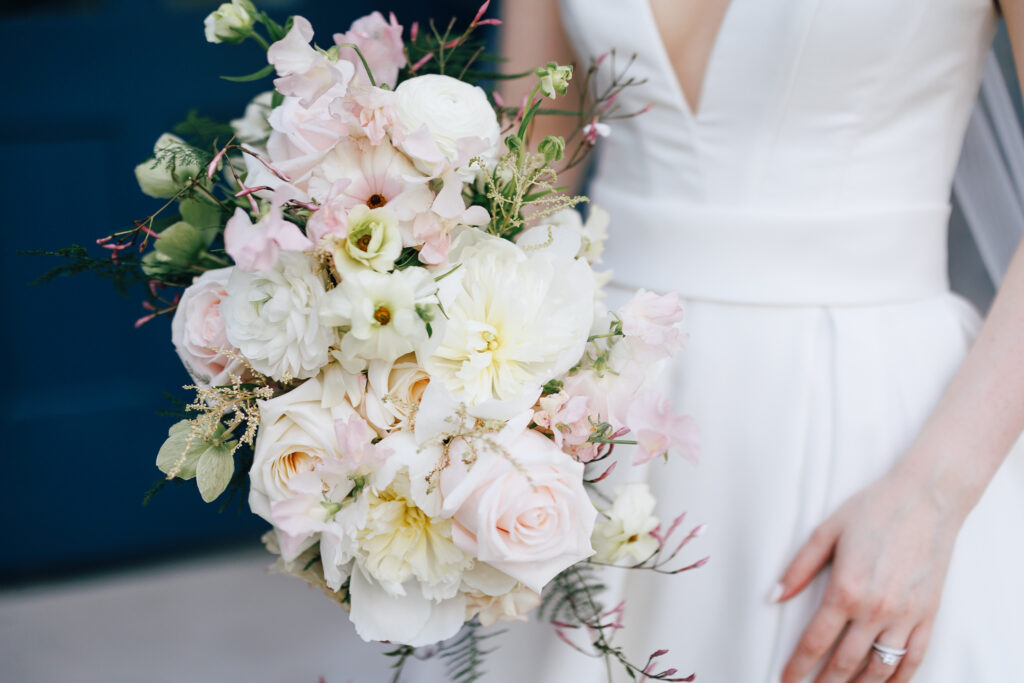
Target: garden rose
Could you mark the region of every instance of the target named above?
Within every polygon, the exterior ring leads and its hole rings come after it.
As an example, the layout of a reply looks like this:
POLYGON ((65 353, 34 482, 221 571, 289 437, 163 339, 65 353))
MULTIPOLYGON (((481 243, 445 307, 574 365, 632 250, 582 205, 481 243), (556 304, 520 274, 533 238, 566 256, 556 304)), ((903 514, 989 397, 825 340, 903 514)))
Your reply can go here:
POLYGON ((238 353, 238 349, 228 340, 221 312, 221 303, 227 295, 227 283, 234 268, 230 267, 208 271, 197 277, 183 293, 172 320, 172 341, 180 359, 196 383, 205 386, 229 384, 231 375, 242 376, 246 369, 242 361, 222 355, 220 350, 238 353))
POLYGON ((441 473, 442 515, 451 516, 453 540, 463 550, 498 569, 538 593, 558 573, 593 553, 590 541, 597 513, 582 483, 584 466, 560 450, 551 440, 532 430, 524 429, 527 418, 513 420, 495 439, 506 452, 497 452, 494 448, 478 449, 476 459, 470 467, 462 460, 469 447, 463 439, 454 440, 449 447, 450 464, 441 473))

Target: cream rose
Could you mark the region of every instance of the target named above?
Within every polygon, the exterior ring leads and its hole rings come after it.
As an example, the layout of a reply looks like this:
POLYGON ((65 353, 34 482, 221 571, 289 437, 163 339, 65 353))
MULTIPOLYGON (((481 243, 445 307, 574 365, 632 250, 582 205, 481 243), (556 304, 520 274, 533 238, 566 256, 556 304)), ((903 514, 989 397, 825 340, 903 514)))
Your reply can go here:
POLYGON ((237 353, 238 349, 228 341, 221 313, 221 302, 227 295, 227 282, 234 268, 223 268, 202 273, 183 293, 172 320, 172 341, 179 356, 195 383, 206 386, 215 386, 229 383, 231 375, 241 376, 245 370, 244 364, 239 360, 222 355, 220 350, 237 353))
POLYGON ((452 537, 457 546, 515 579, 533 591, 540 593, 547 582, 567 567, 594 554, 590 541, 597 513, 582 485, 584 466, 557 448, 552 441, 532 430, 524 429, 524 419, 516 419, 494 439, 506 452, 495 449, 478 449, 476 460, 469 466, 462 460, 469 448, 463 440, 456 440, 449 448, 450 465, 441 474, 442 515, 453 518, 452 537))
POLYGON ((343 461, 336 434, 335 420, 348 420, 355 412, 348 403, 338 403, 332 409, 323 408, 323 385, 318 376, 308 380, 294 390, 270 400, 259 402, 260 414, 260 426, 255 445, 253 463, 250 472, 251 485, 249 503, 253 512, 271 522, 271 504, 290 499, 306 492, 293 485, 293 480, 303 474, 319 471, 329 461, 343 461))
POLYGON ((413 419, 417 411, 424 392, 430 381, 430 377, 417 361, 414 354, 407 354, 392 362, 374 361, 369 364, 367 375, 368 380, 363 404, 360 408, 368 422, 382 434, 388 431, 411 428, 413 419))

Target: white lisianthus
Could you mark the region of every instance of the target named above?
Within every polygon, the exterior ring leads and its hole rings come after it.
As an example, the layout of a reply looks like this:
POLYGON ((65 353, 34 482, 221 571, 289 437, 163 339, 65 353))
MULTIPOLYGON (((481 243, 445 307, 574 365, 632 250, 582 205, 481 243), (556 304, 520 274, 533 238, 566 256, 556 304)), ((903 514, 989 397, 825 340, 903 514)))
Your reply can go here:
POLYGON ((383 274, 391 270, 403 247, 403 242, 396 215, 389 207, 371 209, 364 205, 357 205, 351 209, 346 218, 347 234, 343 239, 337 240, 332 251, 336 267, 342 272, 350 272, 353 266, 370 268, 383 274))
POLYGON ((247 105, 242 118, 232 120, 230 124, 239 142, 251 145, 261 145, 266 142, 272 130, 268 118, 273 108, 272 103, 273 91, 267 91, 258 95, 247 105))
POLYGON ((595 550, 594 560, 611 564, 620 563, 628 557, 632 559, 632 563, 638 563, 648 559, 658 550, 659 543, 650 533, 659 525, 659 520, 653 514, 656 502, 646 483, 627 483, 616 488, 616 495, 611 509, 604 511, 595 526, 592 537, 592 544, 595 550))
POLYGON ((447 318, 437 321, 440 329, 416 351, 420 360, 433 379, 442 383, 457 401, 484 417, 507 418, 534 404, 544 383, 568 371, 579 361, 588 338, 593 316, 593 278, 586 262, 547 253, 528 254, 510 242, 478 230, 464 229, 457 236, 450 252, 450 261, 462 264, 440 283, 439 297, 447 318))
POLYGON ((275 379, 303 379, 314 376, 330 360, 329 351, 337 336, 332 329, 321 324, 319 320, 320 305, 325 293, 324 283, 315 271, 316 263, 308 253, 281 252, 273 269, 249 271, 235 269, 228 283, 228 295, 222 306, 228 340, 237 347, 256 370, 275 379))
POLYGON ((223 42, 234 43, 242 42, 246 38, 243 34, 253 27, 254 20, 246 7, 246 3, 239 0, 233 0, 229 3, 224 3, 206 17, 204 21, 205 37, 209 43, 219 43, 223 42))
POLYGON ((460 141, 468 139, 480 141, 470 156, 483 156, 486 165, 491 166, 498 153, 500 141, 500 128, 494 110, 482 89, 450 76, 431 74, 411 78, 400 83, 395 91, 395 111, 403 127, 410 137, 402 143, 403 150, 415 161, 419 170, 433 175, 438 172, 438 161, 446 161, 450 165, 463 165, 470 159, 461 159, 460 141), (439 160, 421 149, 414 134, 425 127, 443 158, 439 160))
POLYGON ((171 198, 191 180, 202 174, 204 170, 202 160, 195 150, 180 138, 170 133, 165 133, 159 137, 154 146, 154 157, 136 166, 135 175, 140 188, 146 195, 156 198, 171 198))
POLYGON ((428 271, 419 267, 410 267, 387 275, 370 270, 355 271, 346 275, 339 286, 326 294, 321 309, 321 320, 324 325, 342 329, 344 333, 341 340, 339 360, 349 368, 359 367, 372 360, 391 361, 413 350, 428 338, 427 323, 421 316, 431 316, 436 304, 436 284, 428 271))

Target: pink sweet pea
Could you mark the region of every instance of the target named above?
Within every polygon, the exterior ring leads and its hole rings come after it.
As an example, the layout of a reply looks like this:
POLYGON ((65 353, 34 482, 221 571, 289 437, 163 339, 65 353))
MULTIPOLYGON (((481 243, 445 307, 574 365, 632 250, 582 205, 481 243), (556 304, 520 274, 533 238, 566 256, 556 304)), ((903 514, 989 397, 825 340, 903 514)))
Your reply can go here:
POLYGON ((297 226, 285 220, 282 215, 278 204, 275 203, 270 212, 255 224, 251 222, 248 213, 239 207, 226 224, 224 234, 225 249, 240 270, 271 270, 276 263, 281 250, 292 251, 307 251, 312 249, 314 245, 301 231, 297 226))
POLYGON ((632 349, 644 355, 653 355, 657 357, 668 357, 683 349, 685 336, 677 325, 683 319, 683 312, 679 302, 678 293, 674 291, 664 295, 659 295, 642 289, 618 311, 622 324, 623 332, 632 349))
POLYGON ((390 450, 373 444, 372 440, 377 437, 377 433, 370 427, 366 420, 356 414, 352 414, 346 419, 338 419, 334 421, 335 432, 343 462, 351 469, 369 466, 372 470, 381 464, 390 453, 390 450))
POLYGON ((647 391, 632 402, 627 415, 627 424, 638 444, 631 461, 635 465, 645 464, 654 458, 665 454, 672 450, 696 465, 699 449, 699 434, 696 423, 691 417, 678 415, 673 412, 669 401, 653 391, 647 391))
POLYGON ((315 34, 309 20, 295 15, 292 28, 285 37, 271 45, 267 51, 267 59, 275 68, 279 77, 273 81, 276 89, 282 94, 300 98, 301 104, 308 108, 318 99, 330 91, 331 97, 343 96, 355 70, 351 63, 343 60, 332 62, 322 53, 316 50, 309 44, 315 34))
POLYGON ((533 421, 543 430, 550 433, 557 446, 581 462, 586 463, 597 457, 601 445, 589 441, 594 429, 594 424, 601 421, 599 416, 591 414, 589 407, 590 401, 587 396, 581 395, 572 396, 564 390, 541 398, 538 403, 538 409, 534 411, 533 421))
MULTIPOLYGON (((396 85, 399 69, 406 64, 402 34, 403 27, 398 22, 393 12, 387 21, 380 12, 374 12, 355 21, 348 32, 334 35, 335 44, 340 45, 347 43, 356 44, 366 61, 377 84, 396 85)), ((350 62, 354 67, 358 77, 369 83, 366 71, 357 53, 351 47, 341 47, 338 58, 350 62)))

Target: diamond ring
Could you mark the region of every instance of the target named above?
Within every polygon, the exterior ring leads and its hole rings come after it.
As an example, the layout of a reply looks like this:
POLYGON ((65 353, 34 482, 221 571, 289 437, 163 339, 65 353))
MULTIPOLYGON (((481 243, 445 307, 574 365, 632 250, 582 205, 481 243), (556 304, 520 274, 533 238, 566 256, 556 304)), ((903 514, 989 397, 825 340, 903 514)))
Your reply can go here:
POLYGON ((909 650, 904 648, 894 648, 882 645, 876 641, 872 643, 872 649, 877 653, 883 664, 896 667, 909 650))

